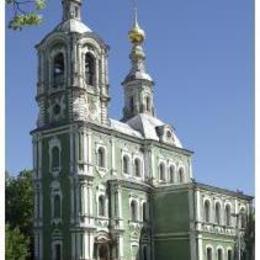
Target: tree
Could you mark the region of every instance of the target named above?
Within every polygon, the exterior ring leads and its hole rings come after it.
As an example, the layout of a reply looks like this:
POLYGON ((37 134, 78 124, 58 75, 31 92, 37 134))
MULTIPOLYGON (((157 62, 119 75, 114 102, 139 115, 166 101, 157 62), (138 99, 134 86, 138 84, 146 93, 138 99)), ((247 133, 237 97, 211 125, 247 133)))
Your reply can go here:
POLYGON ((18 227, 13 229, 7 224, 5 228, 5 259, 8 260, 12 260, 16 259, 23 260, 28 258, 29 256, 29 239, 24 236, 20 231, 18 227))
POLYGON ((46 0, 5 0, 5 2, 8 8, 12 8, 13 13, 13 17, 11 19, 8 24, 8 27, 15 30, 20 30, 25 26, 37 25, 41 23, 42 21, 42 16, 40 15, 40 11, 44 9, 46 5, 46 0))
POLYGON ((30 241, 30 251, 32 254, 33 242, 33 188, 32 171, 24 170, 16 177, 12 177, 6 176, 6 191, 5 189, 6 197, 6 222, 12 231, 18 228, 21 233, 24 237, 30 241))

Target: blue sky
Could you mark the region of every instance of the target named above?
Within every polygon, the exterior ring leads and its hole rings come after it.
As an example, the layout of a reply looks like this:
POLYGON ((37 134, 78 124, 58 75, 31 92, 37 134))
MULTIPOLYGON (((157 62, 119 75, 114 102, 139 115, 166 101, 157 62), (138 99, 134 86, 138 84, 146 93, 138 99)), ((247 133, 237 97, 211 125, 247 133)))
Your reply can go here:
MULTIPOLYGON (((147 34, 145 49, 147 57, 147 67, 156 84, 154 90, 157 116, 174 126, 185 147, 194 151, 193 162, 194 177, 201 182, 235 190, 241 189, 250 194, 254 194, 254 121, 253 48, 253 0, 235 0, 182 0, 150 1, 138 0, 139 21, 147 34)), ((41 26, 25 29, 21 32, 6 31, 6 170, 15 175, 22 169, 32 167, 31 142, 29 131, 35 128, 37 109, 35 100, 37 63, 35 46, 61 19, 61 0, 49 1, 48 6, 44 12, 45 21, 41 26)), ((110 106, 110 115, 114 118, 121 118, 123 96, 121 83, 130 67, 128 56, 130 51, 130 45, 127 38, 127 33, 132 23, 132 1, 106 0, 85 0, 83 11, 84 20, 89 27, 100 35, 111 47, 109 59, 110 85, 112 100, 110 106)), ((10 17, 9 9, 5 19, 10 17)))

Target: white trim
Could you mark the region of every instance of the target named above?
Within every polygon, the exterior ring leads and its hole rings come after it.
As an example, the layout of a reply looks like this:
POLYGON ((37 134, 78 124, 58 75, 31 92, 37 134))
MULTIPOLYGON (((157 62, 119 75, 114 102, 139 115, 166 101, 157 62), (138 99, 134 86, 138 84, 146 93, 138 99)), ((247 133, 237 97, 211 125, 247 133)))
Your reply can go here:
POLYGON ((56 260, 57 259, 56 256, 55 247, 56 245, 60 245, 61 253, 61 259, 63 259, 63 244, 61 240, 57 240, 59 241, 52 241, 51 246, 52 252, 51 256, 52 254, 52 260, 56 260))

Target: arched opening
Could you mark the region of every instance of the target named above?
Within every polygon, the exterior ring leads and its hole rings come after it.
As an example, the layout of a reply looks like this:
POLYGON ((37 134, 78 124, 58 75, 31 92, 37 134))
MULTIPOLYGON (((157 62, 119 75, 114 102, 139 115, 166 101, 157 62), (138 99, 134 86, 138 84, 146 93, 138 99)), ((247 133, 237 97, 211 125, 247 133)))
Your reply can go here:
POLYGON ((123 155, 123 171, 125 174, 129 174, 129 157, 125 155, 124 157, 123 155))
POLYGON ((130 98, 129 104, 130 112, 133 113, 134 111, 134 98, 132 95, 130 98))
POLYGON ((55 145, 52 149, 51 154, 52 152, 52 163, 51 167, 53 171, 59 170, 60 164, 60 152, 58 147, 56 146, 55 145))
POLYGON ((160 163, 159 168, 159 177, 160 181, 165 181, 165 167, 164 163, 160 163))
POLYGON ((207 201, 205 201, 204 206, 204 218, 205 222, 210 222, 210 203, 207 199, 207 201))
POLYGON ((101 244, 99 247, 99 253, 98 251, 99 259, 100 260, 108 260, 109 258, 108 248, 107 245, 101 244))
POLYGON ((54 215, 53 213, 54 218, 61 218, 61 201, 60 196, 59 194, 55 194, 54 197, 54 215))
POLYGON ((102 147, 101 146, 98 150, 98 165, 99 167, 103 167, 104 169, 105 165, 105 149, 102 147))
POLYGON ((141 165, 140 160, 136 158, 134 161, 134 166, 135 170, 134 173, 135 171, 135 176, 140 177, 141 175, 141 165))
POLYGON ((223 260, 223 253, 222 249, 218 249, 217 252, 217 260, 223 260))
POLYGON ((85 80, 88 85, 90 85, 94 86, 95 74, 95 62, 93 56, 89 53, 88 52, 85 56, 85 80))
POLYGON ((61 260, 62 258, 61 259, 62 254, 61 249, 61 244, 60 243, 56 243, 54 246, 54 259, 57 260, 61 260))
POLYGON ((170 166, 170 173, 169 171, 170 176, 169 177, 170 183, 174 183, 174 178, 175 170, 174 166, 170 166))
POLYGON ((179 171, 179 182, 182 183, 184 182, 184 172, 183 168, 180 168, 179 171))
POLYGON ((225 208, 225 222, 226 226, 230 226, 231 222, 231 210, 229 205, 228 204, 225 208))
POLYGON ((206 251, 207 256, 207 260, 212 260, 212 249, 211 248, 207 248, 207 253, 206 251))
POLYGON ((105 212, 105 199, 103 195, 101 195, 100 197, 99 195, 98 203, 99 201, 98 210, 99 208, 98 214, 99 212, 99 216, 104 217, 106 215, 105 212))
POLYGON ((244 229, 245 227, 246 229, 246 213, 244 208, 240 210, 239 214, 239 218, 240 228, 244 229))
POLYGON ((144 246, 143 249, 143 260, 148 260, 147 254, 148 256, 147 251, 147 246, 144 246))
POLYGON ((132 201, 130 206, 131 210, 131 220, 133 221, 137 221, 137 202, 133 200, 132 201))
POLYGON ((148 111, 149 113, 150 109, 151 103, 150 105, 151 101, 150 103, 150 97, 148 96, 145 98, 146 102, 146 111, 148 111))
POLYGON ((221 217, 220 212, 221 214, 220 204, 218 203, 216 203, 215 208, 215 221, 219 226, 221 223, 221 217))
POLYGON ((147 213, 148 215, 147 211, 148 209, 147 208, 147 204, 145 201, 143 204, 143 222, 147 221, 148 217, 147 219, 147 213))
POLYGON ((229 249, 228 252, 228 260, 232 260, 232 250, 229 249))
POLYGON ((57 86, 64 83, 65 66, 63 53, 59 53, 54 57, 53 64, 53 86, 54 88, 59 87, 57 86))

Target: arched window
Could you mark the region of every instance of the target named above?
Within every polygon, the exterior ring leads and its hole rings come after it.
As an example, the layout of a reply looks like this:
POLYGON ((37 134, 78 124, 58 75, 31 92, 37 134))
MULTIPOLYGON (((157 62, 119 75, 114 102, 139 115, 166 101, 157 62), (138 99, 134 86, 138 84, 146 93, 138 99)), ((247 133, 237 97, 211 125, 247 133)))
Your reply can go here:
POLYGON ((212 249, 211 248, 207 248, 207 260, 212 260, 212 249))
POLYGON ((147 221, 147 209, 148 211, 147 207, 147 203, 145 201, 143 204, 143 220, 144 222, 147 221))
POLYGON ((160 163, 159 168, 159 177, 160 181, 165 181, 165 167, 164 163, 160 163))
POLYGON ((240 210, 239 214, 239 218, 240 228, 246 228, 246 213, 244 208, 240 210))
POLYGON ((99 210, 99 216, 100 216, 104 217, 105 215, 105 199, 103 195, 99 196, 98 202, 99 202, 98 208, 99 210))
POLYGON ((51 167, 53 171, 58 170, 60 166, 60 152, 58 147, 56 146, 55 145, 52 149, 51 154, 52 152, 52 163, 51 167))
POLYGON ((232 260, 232 250, 230 248, 228 251, 228 260, 232 260))
POLYGON ((61 250, 61 244, 60 243, 56 243, 54 246, 54 259, 57 260, 61 260, 62 259, 61 256, 62 255, 61 250))
POLYGON ((210 203, 207 199, 207 201, 205 201, 204 206, 204 218, 205 222, 210 222, 210 203))
POLYGON ((141 175, 141 164, 140 160, 136 158, 134 161, 134 171, 135 169, 134 173, 135 171, 135 176, 140 177, 141 175))
POLYGON ((123 171, 125 174, 129 174, 129 157, 125 155, 123 157, 123 171))
POLYGON ((64 62, 64 57, 62 53, 58 53, 54 58, 53 65, 53 86, 55 89, 58 85, 63 83, 64 81, 64 74, 65 72, 64 67, 65 69, 64 62))
POLYGON ((169 176, 170 175, 169 177, 170 183, 174 183, 174 176, 175 172, 175 168, 172 164, 172 166, 170 166, 169 176))
POLYGON ((134 97, 132 97, 134 96, 130 97, 130 101, 129 105, 131 113, 134 112, 134 97))
POLYGON ((228 204, 225 208, 225 222, 226 226, 230 226, 231 222, 231 210, 229 205, 228 204))
POLYGON ((147 260, 148 259, 147 256, 147 246, 144 246, 143 249, 143 260, 147 260))
POLYGON ((105 165, 105 149, 103 147, 99 147, 98 152, 98 165, 99 167, 103 167, 104 169, 105 165))
POLYGON ((223 260, 223 253, 222 249, 218 249, 217 252, 217 260, 223 260))
POLYGON ((150 98, 148 95, 146 98, 146 111, 148 111, 149 113, 150 109, 150 98))
POLYGON ((183 168, 180 168, 179 171, 179 182, 182 183, 184 182, 184 172, 183 168))
POLYGON ((220 213, 221 215, 221 211, 220 204, 219 203, 216 203, 215 208, 215 221, 219 226, 221 223, 221 216, 220 213))
POLYGON ((53 213, 54 218, 60 218, 61 216, 61 201, 60 196, 59 194, 55 194, 54 197, 54 215, 53 213))
POLYGON ((88 52, 85 56, 85 79, 86 83, 93 86, 94 85, 95 73, 95 64, 93 56, 89 53, 88 52))
POLYGON ((137 221, 137 202, 133 200, 132 201, 130 206, 131 208, 131 220, 133 221, 137 221))

